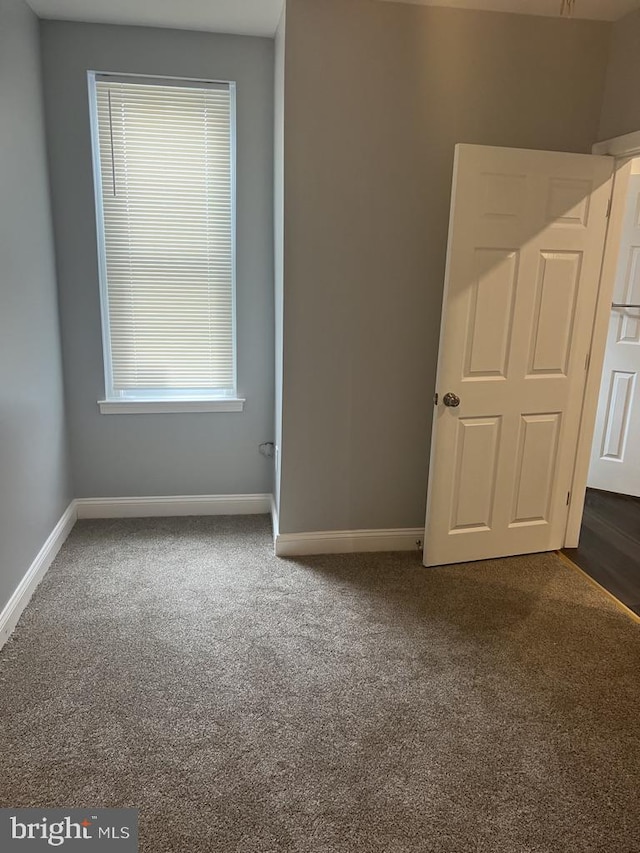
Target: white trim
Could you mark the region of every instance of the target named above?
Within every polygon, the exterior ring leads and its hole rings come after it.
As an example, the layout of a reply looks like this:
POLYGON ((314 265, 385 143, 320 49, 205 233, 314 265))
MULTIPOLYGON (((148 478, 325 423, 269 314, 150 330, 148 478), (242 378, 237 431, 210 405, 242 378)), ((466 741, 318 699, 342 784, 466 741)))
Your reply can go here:
POLYGON ((595 144, 591 149, 594 154, 612 156, 616 158, 609 220, 605 242, 598 299, 594 321, 588 371, 586 377, 582 411, 571 490, 571 497, 563 547, 574 548, 578 546, 581 528, 591 452, 600 390, 613 291, 615 280, 628 182, 632 167, 630 157, 640 153, 640 130, 595 144))
POLYGON ((576 455, 571 490, 571 497, 563 547, 574 548, 578 546, 582 521, 589 468, 600 390, 612 302, 629 177, 631 170, 631 160, 616 163, 612 195, 611 209, 604 249, 597 306, 594 319, 588 370, 586 376, 581 419, 576 448, 576 455))
MULTIPOLYGON (((209 80, 196 78, 87 70, 87 74, 94 196, 102 338, 103 362, 106 396, 113 395, 113 369, 111 345, 111 326, 109 314, 108 284, 103 194, 102 187, 96 81, 112 79, 122 83, 134 78, 133 82, 161 85, 168 82, 176 87, 193 88, 200 86, 227 89, 230 97, 230 180, 231 202, 231 287, 232 307, 231 328, 232 338, 233 394, 238 394, 238 363, 237 282, 237 91, 236 80, 209 80)), ((233 397, 223 401, 199 401, 149 402, 102 400, 98 402, 101 414, 128 414, 190 412, 243 412, 245 399, 233 397)))
POLYGON ((98 405, 102 414, 141 414, 164 413, 193 412, 239 412, 243 411, 246 400, 242 398, 230 398, 215 400, 121 400, 99 400, 98 405))
POLYGON ((40 550, 0 614, 0 649, 4 645, 13 631, 24 609, 28 603, 37 586, 44 576, 73 527, 77 517, 75 500, 69 505, 40 550))
POLYGON ((634 156, 640 154, 640 131, 636 131, 630 133, 600 142, 592 146, 592 153, 599 155, 610 155, 618 158, 623 157, 634 156))
MULTIPOLYGON (((237 91, 235 81, 228 81, 230 101, 230 160, 231 222, 231 261, 232 329, 233 389, 235 396, 238 392, 238 332, 237 299, 237 91)), ((242 411, 242 407, 233 411, 242 411)))
POLYGON ((103 363, 105 382, 105 393, 108 394, 113 385, 109 310, 108 305, 104 213, 99 147, 99 138, 96 87, 96 72, 88 71, 87 77, 92 156, 92 176, 94 187, 95 221, 98 268, 98 278, 100 302, 102 341, 103 363))
POLYGON ((302 555, 351 553, 385 551, 407 551, 414 550, 421 551, 425 528, 404 528, 399 529, 348 530, 338 531, 325 531, 291 534, 275 534, 275 555, 281 557, 302 555))
POLYGON ((88 498, 80 498, 76 500, 78 518, 117 518, 230 515, 270 514, 271 496, 267 494, 253 494, 251 495, 212 495, 88 498))
POLYGON ((272 528, 274 541, 274 552, 275 550, 275 544, 277 539, 279 535, 279 521, 278 510, 275 499, 273 493, 270 497, 270 508, 272 524, 272 528))

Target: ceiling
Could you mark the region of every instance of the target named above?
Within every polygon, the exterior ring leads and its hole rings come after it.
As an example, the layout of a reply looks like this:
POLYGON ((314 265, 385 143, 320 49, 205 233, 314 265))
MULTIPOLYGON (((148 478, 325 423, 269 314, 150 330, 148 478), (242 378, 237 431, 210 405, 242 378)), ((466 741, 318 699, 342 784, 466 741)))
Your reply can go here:
MULTIPOLYGON (((471 9, 558 17, 561 6, 561 0, 386 0, 386 2, 406 2, 428 6, 442 6, 471 9)), ((640 0, 575 0, 575 5, 573 17, 613 21, 640 7, 640 0)))
MULTIPOLYGON (((41 18, 190 29, 251 35, 272 36, 277 26, 284 0, 28 0, 31 7, 41 18)), ((537 15, 558 16, 562 0, 385 0, 385 2, 406 2, 418 4, 537 15)), ((615 20, 640 7, 640 0, 576 0, 574 17, 607 20, 615 20)))
POLYGON ((279 20, 284 0, 27 0, 34 12, 41 18, 117 24, 140 25, 266 36, 273 36, 279 20))

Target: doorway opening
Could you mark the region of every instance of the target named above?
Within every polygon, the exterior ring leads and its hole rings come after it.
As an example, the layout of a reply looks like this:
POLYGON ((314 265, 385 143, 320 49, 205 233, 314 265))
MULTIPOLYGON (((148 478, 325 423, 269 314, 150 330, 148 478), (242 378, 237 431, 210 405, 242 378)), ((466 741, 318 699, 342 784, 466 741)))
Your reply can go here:
POLYGON ((586 494, 578 547, 564 550, 568 557, 635 614, 640 616, 640 441, 640 315, 640 156, 630 160, 629 172, 624 191, 611 305, 588 473, 586 494))

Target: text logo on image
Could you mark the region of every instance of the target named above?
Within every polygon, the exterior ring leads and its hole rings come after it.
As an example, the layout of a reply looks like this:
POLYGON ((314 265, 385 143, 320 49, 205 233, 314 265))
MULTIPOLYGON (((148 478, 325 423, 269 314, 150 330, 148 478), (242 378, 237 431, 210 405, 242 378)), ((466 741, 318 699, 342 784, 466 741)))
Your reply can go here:
POLYGON ((83 809, 0 809, 0 850, 4 853, 28 853, 56 849, 75 851, 98 851, 118 853, 138 853, 138 809, 83 809))

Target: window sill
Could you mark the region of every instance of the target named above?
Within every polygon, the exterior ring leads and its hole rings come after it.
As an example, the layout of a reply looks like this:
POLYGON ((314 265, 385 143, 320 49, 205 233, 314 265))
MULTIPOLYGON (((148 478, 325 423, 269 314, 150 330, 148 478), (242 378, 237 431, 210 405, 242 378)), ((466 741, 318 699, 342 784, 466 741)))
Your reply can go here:
POLYGON ((200 400, 102 400, 98 402, 101 414, 144 414, 194 412, 198 413, 209 412, 239 412, 243 411, 245 399, 241 398, 230 398, 232 399, 200 400))

